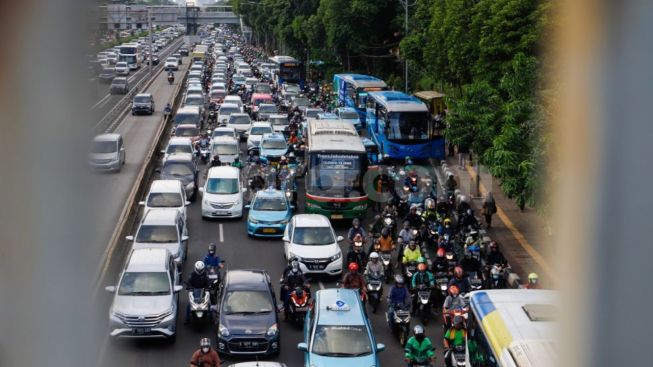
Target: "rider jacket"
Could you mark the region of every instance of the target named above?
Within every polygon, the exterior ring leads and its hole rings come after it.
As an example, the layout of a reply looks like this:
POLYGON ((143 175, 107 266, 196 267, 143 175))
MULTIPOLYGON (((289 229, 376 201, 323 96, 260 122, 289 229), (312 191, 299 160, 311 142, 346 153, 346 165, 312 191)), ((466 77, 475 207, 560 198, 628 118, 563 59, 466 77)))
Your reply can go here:
POLYGON ((199 289, 204 289, 209 288, 210 284, 209 278, 205 272, 201 274, 202 275, 196 273, 198 272, 193 271, 189 277, 187 284, 188 288, 199 289))
POLYGON ((405 348, 405 358, 411 361, 421 362, 425 362, 434 357, 435 355, 433 346, 430 339, 426 337, 420 342, 413 335, 407 342, 405 348))
POLYGON ((393 286, 390 290, 387 299, 388 305, 395 305, 399 304, 410 305, 410 294, 406 287, 401 287, 393 286))
POLYGON ((220 266, 220 265, 222 261, 220 257, 221 256, 207 254, 204 258, 203 260, 204 264, 208 267, 212 266, 216 267, 220 266))
POLYGON ((507 261, 502 253, 503 252, 496 250, 498 251, 490 251, 486 259, 486 264, 489 265, 499 264, 500 265, 506 265, 507 261))
POLYGON ((434 261, 433 262, 432 269, 433 273, 448 272, 449 268, 449 264, 445 257, 436 257, 434 261))
POLYGON ((355 251, 352 249, 347 253, 346 262, 347 265, 353 262, 358 264, 360 268, 365 265, 366 255, 363 250, 359 251, 355 251))
POLYGON ((284 280, 284 284, 290 289, 294 289, 295 287, 302 286, 306 283, 306 279, 304 275, 301 271, 294 273, 290 267, 289 267, 284 270, 283 278, 284 280))
POLYGON ((353 241, 354 237, 358 234, 359 234, 364 238, 366 238, 366 233, 362 226, 358 226, 358 228, 352 227, 349 229, 348 234, 347 236, 350 241, 353 241))
POLYGON ((379 261, 375 263, 371 261, 369 261, 366 266, 365 273, 366 275, 370 274, 379 273, 383 274, 384 272, 384 268, 383 264, 379 261))
POLYGON ((422 218, 416 213, 409 212, 404 219, 404 221, 408 221, 409 222, 411 227, 419 228, 422 222, 422 218))
POLYGON ((220 360, 218 355, 215 350, 211 349, 206 354, 202 353, 201 349, 199 349, 193 353, 190 363, 195 366, 202 367, 220 367, 220 360))
POLYGON ((365 280, 363 276, 357 272, 355 273, 347 272, 343 278, 342 285, 343 288, 352 289, 356 289, 365 290, 366 286, 365 280))
POLYGON ((403 259, 402 261, 405 265, 405 263, 413 262, 417 262, 420 257, 422 257, 420 247, 416 246, 414 250, 411 250, 409 246, 404 249, 403 255, 403 259))
POLYGON ((433 274, 432 274, 428 271, 423 271, 425 272, 418 271, 418 272, 414 274, 412 278, 411 283, 412 288, 416 288, 416 286, 423 284, 425 284, 430 287, 434 287, 434 279, 433 274))
POLYGON ((389 236, 382 236, 378 238, 378 251, 383 252, 388 252, 392 251, 395 247, 395 245, 394 241, 391 236, 387 235, 389 236))

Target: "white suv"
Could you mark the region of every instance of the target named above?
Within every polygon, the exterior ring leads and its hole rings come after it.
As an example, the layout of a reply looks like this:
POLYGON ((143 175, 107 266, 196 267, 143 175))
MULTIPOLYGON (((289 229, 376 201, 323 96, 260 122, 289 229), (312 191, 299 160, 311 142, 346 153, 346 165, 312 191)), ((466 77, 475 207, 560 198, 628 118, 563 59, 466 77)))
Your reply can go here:
POLYGON ((284 255, 287 260, 294 258, 298 259, 302 272, 310 274, 315 274, 338 275, 342 273, 342 253, 338 243, 344 240, 342 236, 336 236, 329 220, 325 216, 318 214, 298 214, 293 217, 287 226, 283 237, 284 245, 284 255))
POLYGON ((203 196, 201 206, 201 214, 203 218, 241 218, 243 215, 243 194, 246 189, 241 187, 240 172, 239 168, 228 166, 221 166, 219 167, 213 167, 208 170, 207 177, 204 187, 199 188, 201 196, 203 196))
POLYGON ((186 224, 184 219, 177 209, 173 208, 164 208, 160 209, 151 209, 145 213, 135 236, 127 236, 126 239, 133 242, 132 249, 145 248, 163 248, 168 250, 173 256, 179 268, 186 257, 186 250, 189 237, 187 231, 186 224))
POLYGON ((139 205, 144 207, 144 213, 148 212, 150 209, 173 208, 177 209, 180 213, 186 222, 186 206, 190 205, 190 201, 187 201, 185 190, 179 180, 154 180, 151 185, 145 201, 140 201, 139 205))

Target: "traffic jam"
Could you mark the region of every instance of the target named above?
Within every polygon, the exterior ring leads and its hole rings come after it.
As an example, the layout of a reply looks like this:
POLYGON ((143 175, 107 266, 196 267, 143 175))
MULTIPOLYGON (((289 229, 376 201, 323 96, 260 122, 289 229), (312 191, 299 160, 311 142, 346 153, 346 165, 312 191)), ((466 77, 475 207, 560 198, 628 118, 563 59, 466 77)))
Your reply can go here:
MULTIPOLYGON (((307 79, 306 64, 292 57, 268 54, 246 43, 239 33, 227 27, 202 26, 198 43, 184 44, 162 62, 168 84, 181 83, 179 102, 155 107, 152 95, 144 91, 133 96, 131 115, 150 115, 162 109, 167 128, 154 179, 142 183, 148 187, 138 206, 138 224, 123 242, 129 249, 117 274, 102 284, 110 296, 107 336, 120 353, 140 353, 133 343, 157 343, 154 339, 162 340, 166 350, 178 348, 183 341, 185 363, 195 366, 535 366, 528 356, 545 353, 554 332, 553 307, 556 291, 541 289, 536 273, 520 276, 513 272, 499 244, 486 236, 486 224, 461 189, 455 172, 433 165, 446 157, 442 118, 445 112, 443 96, 425 91, 411 95, 390 89, 385 81, 369 75, 336 72, 331 83, 319 84, 307 79)), ((95 160, 111 156, 111 163, 99 169, 120 171, 126 157, 120 134, 101 134, 93 141, 95 160)), ((130 72, 127 62, 115 63, 116 80, 130 72)))

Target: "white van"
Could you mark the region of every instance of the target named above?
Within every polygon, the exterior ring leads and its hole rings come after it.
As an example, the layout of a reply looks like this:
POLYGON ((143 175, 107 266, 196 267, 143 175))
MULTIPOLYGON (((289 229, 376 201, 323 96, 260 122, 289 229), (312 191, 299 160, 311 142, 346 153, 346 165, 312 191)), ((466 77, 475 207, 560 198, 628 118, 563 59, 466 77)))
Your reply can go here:
POLYGON ((233 163, 236 157, 240 157, 240 152, 239 141, 235 139, 228 136, 217 136, 212 139, 211 144, 211 157, 218 155, 220 160, 223 164, 229 164, 233 163))
POLYGON ((98 135, 93 139, 89 155, 89 165, 92 169, 97 170, 115 171, 120 172, 122 165, 125 165, 126 157, 125 149, 121 135, 113 133, 115 134, 104 134, 98 135))
POLYGON ((180 180, 154 180, 151 184, 149 191, 144 201, 140 201, 139 205, 144 207, 144 213, 151 209, 170 208, 174 208, 178 210, 186 223, 187 216, 186 211, 186 206, 190 205, 190 201, 187 200, 185 191, 180 180))

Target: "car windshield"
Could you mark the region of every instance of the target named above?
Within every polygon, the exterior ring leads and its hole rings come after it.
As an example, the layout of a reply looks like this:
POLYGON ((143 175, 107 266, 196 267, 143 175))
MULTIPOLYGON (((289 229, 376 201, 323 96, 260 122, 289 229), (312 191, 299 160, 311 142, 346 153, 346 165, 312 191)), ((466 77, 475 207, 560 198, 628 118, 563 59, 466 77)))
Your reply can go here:
POLYGON ((306 117, 309 118, 313 118, 317 117, 317 115, 323 111, 320 110, 307 110, 306 113, 306 117))
POLYGON ((263 112, 268 113, 276 113, 277 111, 277 110, 276 106, 272 105, 261 105, 259 109, 259 113, 263 112))
POLYGON ((149 96, 140 96, 136 95, 138 96, 134 97, 134 102, 137 103, 147 103, 151 100, 149 96))
POLYGON ((169 144, 166 150, 166 154, 185 153, 194 153, 192 147, 188 144, 169 144))
POLYGON ((266 133, 271 133, 272 131, 273 130, 269 127, 252 127, 250 131, 250 135, 262 135, 266 133))
POLYGON ((235 75, 232 78, 232 80, 234 83, 239 82, 243 82, 247 79, 243 76, 235 75))
POLYGON ((236 107, 221 107, 219 111, 219 114, 224 115, 230 115, 233 113, 237 113, 241 111, 236 107))
POLYGON ((386 121, 386 126, 389 127, 389 131, 387 132, 389 140, 396 141, 419 141, 428 139, 428 130, 429 124, 428 113, 424 112, 390 112, 386 121))
POLYGON ((357 113, 352 111, 344 111, 339 114, 341 119, 358 119, 359 117, 357 113))
POLYGON ((327 245, 331 244, 335 242, 332 231, 330 227, 296 227, 293 237, 292 241, 296 244, 303 245, 327 245))
POLYGON ((276 117, 274 118, 270 118, 269 121, 272 125, 287 125, 288 123, 288 122, 287 118, 283 117, 276 117))
POLYGON ((249 116, 243 115, 239 116, 231 116, 229 122, 229 124, 250 124, 251 122, 249 116))
POLYGON ((270 140, 267 140, 263 141, 262 146, 265 149, 285 149, 287 148, 286 143, 285 141, 278 139, 274 139, 270 140))
POLYGON ((257 84, 255 88, 255 92, 258 93, 264 93, 271 94, 272 92, 271 86, 268 84, 257 84))
POLYGON ((166 295, 170 294, 170 281, 166 272, 126 272, 123 276, 118 291, 119 295, 145 296, 162 295, 166 295))
POLYGON ((176 177, 187 176, 193 175, 194 173, 191 167, 192 163, 176 162, 169 162, 171 161, 165 163, 162 170, 162 174, 176 177))
POLYGON ((235 137, 235 135, 233 131, 229 130, 214 130, 212 134, 212 137, 225 136, 231 137, 235 137))
POLYGON ((213 155, 217 154, 220 155, 237 155, 238 153, 238 146, 234 143, 235 144, 223 143, 218 143, 213 145, 212 152, 213 155))
POLYGON ((174 121, 176 125, 183 124, 193 124, 197 125, 199 121, 199 114, 193 113, 177 113, 175 116, 174 121))
POLYGON ((188 95, 185 101, 185 105, 202 105, 204 101, 202 96, 196 95, 188 95))
POLYGON ((292 101, 294 105, 302 107, 311 105, 310 104, 310 102, 308 99, 304 98, 296 98, 292 101))
POLYGON ((318 325, 315 331, 312 346, 312 353, 323 356, 342 357, 352 357, 368 355, 372 353, 372 346, 370 338, 365 327, 361 325, 318 325))
POLYGON ((292 84, 288 84, 285 89, 287 90, 285 91, 299 93, 300 91, 300 90, 299 86, 292 84))
POLYGON ((262 211, 286 211, 287 207, 286 200, 281 197, 258 197, 255 201, 253 205, 253 210, 262 211))
POLYGON ((226 92, 222 91, 212 91, 210 97, 213 99, 223 98, 226 96, 226 92))
POLYGON ((195 127, 177 127, 175 130, 175 136, 182 137, 192 137, 199 136, 200 134, 200 129, 195 127))
POLYGON ((141 225, 138 231, 135 241, 139 243, 173 243, 178 242, 177 227, 173 225, 141 225))
POLYGON ((127 80, 125 79, 114 78, 112 82, 112 85, 123 86, 127 84, 127 80))
POLYGON ((250 314, 269 313, 273 311, 273 305, 270 296, 267 292, 259 291, 228 291, 225 296, 222 307, 223 312, 227 315, 236 314, 250 314))
POLYGON ((166 59, 166 62, 177 62, 177 59, 174 57, 170 57, 166 59))
POLYGON ((182 202, 182 198, 180 193, 149 193, 147 201, 147 207, 181 207, 183 203, 182 202))
POLYGON ((117 151, 117 143, 114 141, 94 141, 91 148, 91 152, 94 153, 113 153, 117 151))
POLYGON ((207 182, 206 192, 212 194, 235 194, 239 192, 238 185, 238 180, 234 178, 210 178, 207 182))

